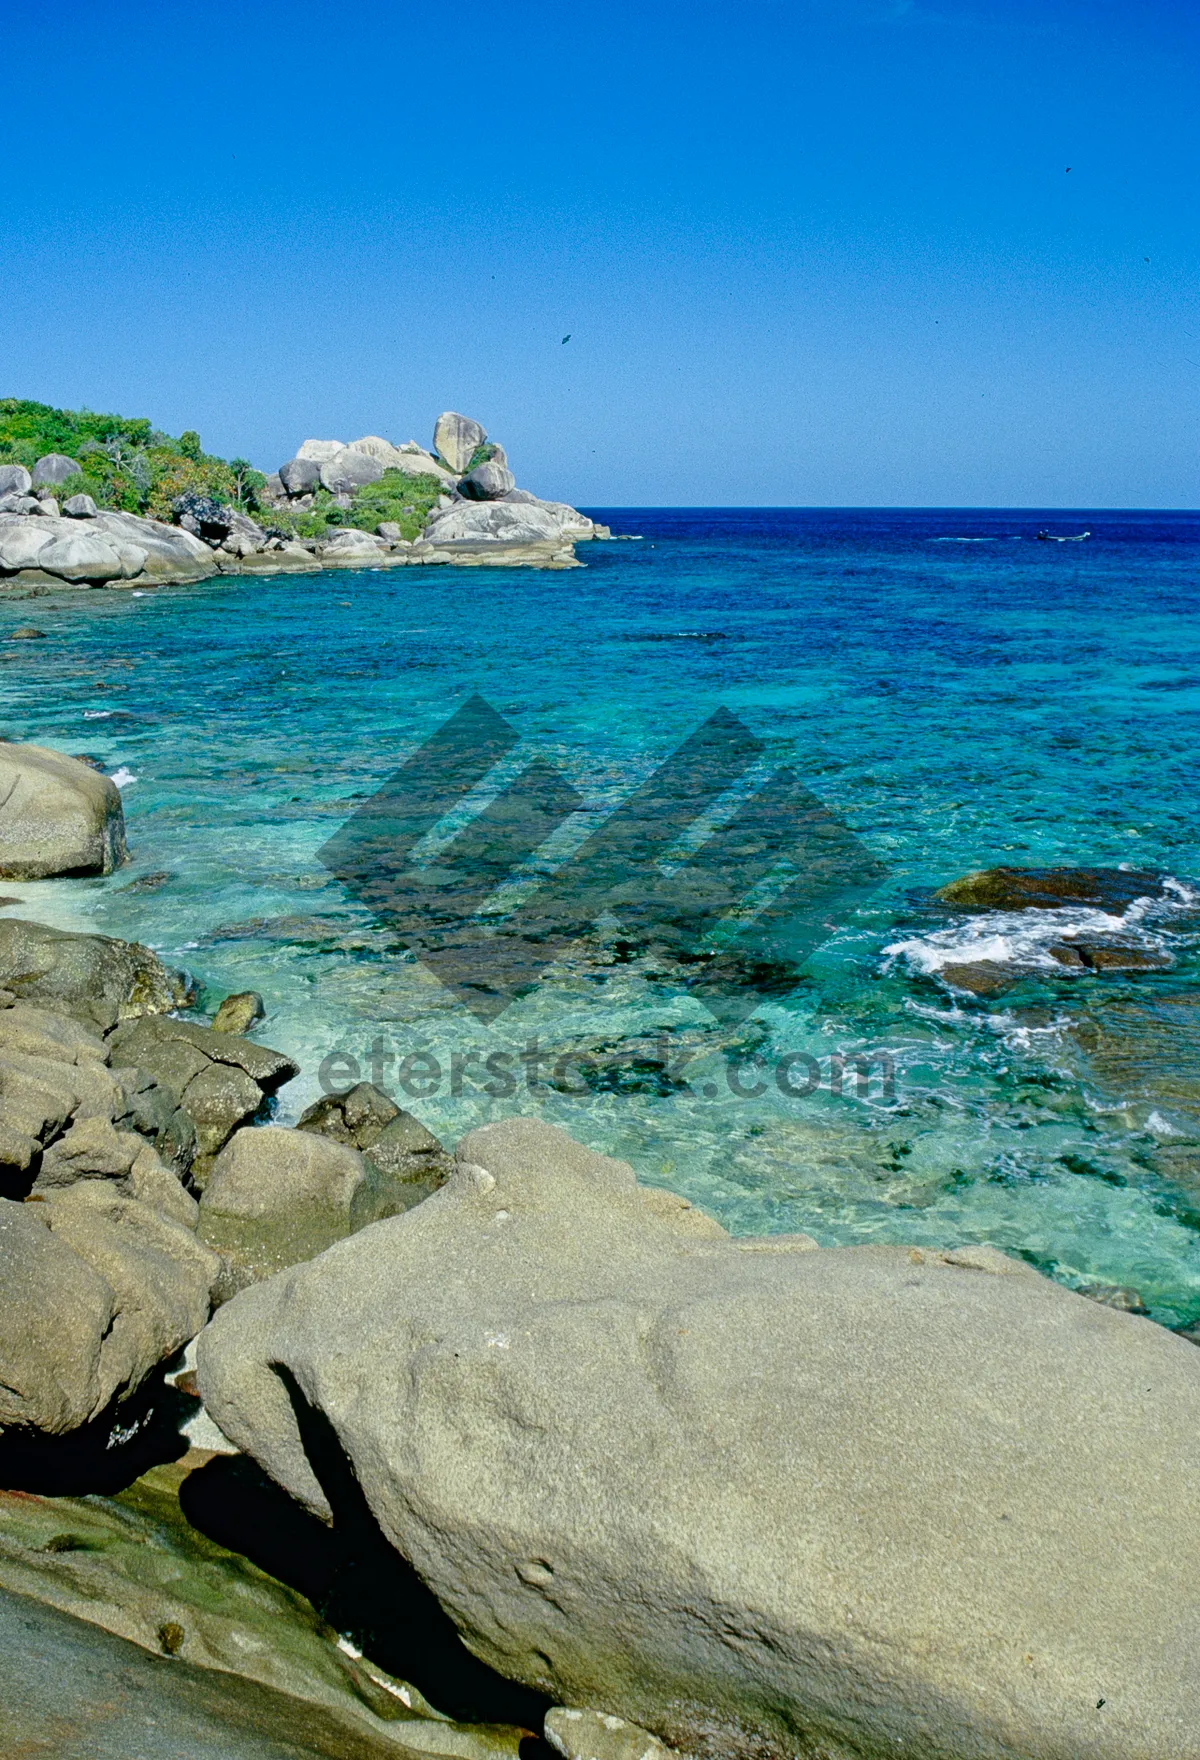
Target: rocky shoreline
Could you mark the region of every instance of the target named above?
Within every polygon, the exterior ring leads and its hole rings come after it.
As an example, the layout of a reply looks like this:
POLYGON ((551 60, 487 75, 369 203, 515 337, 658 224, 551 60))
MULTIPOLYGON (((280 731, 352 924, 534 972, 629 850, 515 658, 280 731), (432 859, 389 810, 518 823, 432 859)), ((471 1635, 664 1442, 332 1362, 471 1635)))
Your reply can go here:
POLYGON ((476 422, 448 411, 436 423, 433 453, 411 441, 398 448, 374 435, 351 442, 309 440, 264 483, 256 515, 206 494, 186 492, 172 503, 173 523, 98 506, 92 496, 70 491, 84 480, 84 464, 64 454, 47 454, 32 465, 0 464, 0 588, 137 587, 198 582, 218 575, 314 572, 322 570, 434 566, 567 568, 581 566, 573 546, 613 535, 565 503, 547 502, 518 487, 503 452, 476 422), (345 522, 355 514, 357 493, 390 480, 421 485, 424 525, 408 538, 395 520, 375 519, 369 526, 345 522), (340 523, 312 537, 296 526, 319 505, 340 523))
MULTIPOLYGON (((107 1717, 105 1753, 178 1751, 134 1746, 128 1688, 64 1711, 38 1668, 52 1654, 68 1674, 131 1682, 164 1731, 205 1731, 227 1760, 283 1755, 739 1760, 1064 1760, 1172 1760, 1191 1751, 1200 1706, 1188 1639, 1197 1603, 1193 1529, 1200 1360, 1193 1343, 1140 1316, 1128 1290, 1071 1291, 991 1247, 821 1246, 805 1234, 734 1238, 701 1210, 535 1118, 514 1117, 468 1133, 452 1151, 370 1082, 321 1099, 288 1129, 272 1113, 297 1064, 256 1039, 262 998, 243 991, 201 1018, 190 981, 138 944, 7 919, 0 923, 0 1608, 10 1747, 107 1717)), ((5 746, 0 871, 20 878, 111 871, 124 854, 119 797, 89 766, 39 748, 5 746)), ((942 889, 947 910, 1028 912, 1101 905, 1115 926, 1083 963, 1047 956, 1063 983, 1145 968, 1122 914, 1159 884, 1154 874, 1066 868, 987 870, 942 889)), ((950 992, 973 988, 946 966, 950 992)))

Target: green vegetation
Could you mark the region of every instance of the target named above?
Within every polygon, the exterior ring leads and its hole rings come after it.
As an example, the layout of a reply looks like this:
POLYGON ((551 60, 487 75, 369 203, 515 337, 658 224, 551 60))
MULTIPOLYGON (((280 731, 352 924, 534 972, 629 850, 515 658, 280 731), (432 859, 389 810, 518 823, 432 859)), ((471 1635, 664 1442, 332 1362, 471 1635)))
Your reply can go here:
POLYGON ((297 513, 271 510, 271 528, 304 538, 321 538, 330 530, 349 527, 374 531, 380 523, 389 521, 399 525, 402 538, 411 540, 419 536, 429 514, 443 490, 443 485, 432 475, 412 476, 391 468, 378 482, 356 490, 348 508, 341 507, 333 496, 324 489, 316 490, 311 509, 297 513))
POLYGON ((0 463, 18 463, 30 469, 45 453, 58 452, 78 460, 84 476, 70 481, 70 493, 89 493, 98 504, 170 522, 172 500, 191 490, 249 513, 257 511, 265 477, 240 459, 230 463, 202 451, 198 434, 188 430, 177 439, 152 428, 150 421, 89 412, 60 410, 29 400, 0 399, 0 463))

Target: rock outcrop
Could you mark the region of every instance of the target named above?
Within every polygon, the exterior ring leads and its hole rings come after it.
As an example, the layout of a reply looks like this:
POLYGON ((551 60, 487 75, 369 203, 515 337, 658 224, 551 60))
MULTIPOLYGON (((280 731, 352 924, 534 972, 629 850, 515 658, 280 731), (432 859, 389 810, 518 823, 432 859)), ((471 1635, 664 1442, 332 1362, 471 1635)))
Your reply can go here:
POLYGON ((1200 1616, 1194 1510, 1199 1493, 1200 1359, 1192 1346, 1143 1320, 1081 1299, 992 1249, 812 1248, 787 1237, 738 1240, 680 1225, 641 1192, 630 1169, 521 1118, 469 1134, 450 1184, 426 1202, 233 1299, 198 1340, 199 1391, 223 1430, 312 1512, 337 1515, 340 1477, 328 1451, 334 1437, 384 1533, 431 1586, 477 1655, 562 1704, 618 1714, 692 1754, 844 1760, 1066 1760, 1174 1760, 1193 1749, 1200 1697, 1190 1638, 1200 1616), (326 1438, 310 1459, 304 1437, 326 1438))
POLYGON ((104 1033, 120 1022, 185 1006, 191 1001, 191 989, 182 974, 170 970, 145 946, 99 935, 72 933, 13 917, 0 921, 0 986, 17 997, 73 1017, 104 1033))
POLYGON ((445 412, 437 418, 434 433, 434 451, 452 473, 459 477, 466 472, 475 454, 487 441, 486 432, 479 423, 454 412, 445 412))
MULTIPOLYGON (((218 571, 209 547, 187 530, 122 512, 105 511, 88 515, 74 506, 69 517, 29 512, 0 512, 0 584, 34 585, 71 586, 140 585, 201 580, 218 571)), ((89 498, 73 497, 76 504, 89 498)))
POLYGON ((44 747, 0 741, 0 876, 9 879, 36 879, 64 875, 108 874, 125 859, 125 831, 120 793, 112 781, 86 764, 44 747))

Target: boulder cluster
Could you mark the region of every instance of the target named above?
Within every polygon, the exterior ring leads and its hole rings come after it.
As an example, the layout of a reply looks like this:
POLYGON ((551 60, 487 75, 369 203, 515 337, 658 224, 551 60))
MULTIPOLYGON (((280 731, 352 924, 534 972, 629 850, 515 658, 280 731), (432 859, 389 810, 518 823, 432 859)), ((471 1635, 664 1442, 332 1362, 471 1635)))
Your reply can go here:
POLYGON ((275 573, 435 564, 576 567, 575 543, 611 534, 567 504, 545 501, 518 487, 502 447, 488 441, 483 426, 452 411, 437 418, 432 452, 412 440, 399 446, 373 435, 350 442, 310 439, 267 482, 259 518, 193 491, 175 500, 173 525, 123 512, 100 509, 87 493, 70 494, 72 478, 83 481, 79 461, 61 454, 47 454, 30 471, 16 464, 0 465, 0 584, 100 587, 196 581, 220 572, 275 573), (272 511, 306 512, 318 491, 326 491, 344 511, 352 507, 354 493, 377 482, 389 471, 434 480, 442 490, 419 537, 406 540, 393 522, 377 521, 371 529, 343 525, 319 538, 299 538, 270 520, 272 511))
POLYGON ((387 471, 434 479, 442 489, 419 540, 406 544, 386 521, 371 532, 346 528, 318 548, 324 564, 362 566, 360 555, 375 539, 379 561, 454 562, 462 563, 540 561, 543 566, 570 566, 574 559, 571 547, 578 541, 608 537, 610 532, 566 504, 545 501, 518 487, 502 446, 490 441, 482 424, 454 412, 443 412, 435 426, 432 452, 412 440, 398 447, 375 435, 349 442, 309 438, 267 483, 267 493, 280 504, 303 511, 312 506, 315 493, 322 488, 350 509, 354 491, 380 481, 387 471))

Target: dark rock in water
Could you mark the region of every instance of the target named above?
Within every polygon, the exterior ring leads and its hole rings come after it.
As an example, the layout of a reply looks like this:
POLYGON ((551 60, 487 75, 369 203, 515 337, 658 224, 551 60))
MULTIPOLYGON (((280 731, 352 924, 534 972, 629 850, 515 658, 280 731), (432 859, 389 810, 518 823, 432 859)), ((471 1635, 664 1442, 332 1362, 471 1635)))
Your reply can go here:
POLYGON ((403 1110, 371 1083, 360 1083, 343 1094, 323 1097, 303 1114, 297 1129, 326 1135, 363 1152, 368 1177, 365 1187, 354 1195, 352 1217, 355 1228, 410 1208, 444 1184, 453 1167, 453 1160, 439 1140, 411 1114, 403 1110))
POLYGON ((73 933, 17 919, 0 922, 0 984, 21 998, 44 1004, 106 1031, 118 1023, 188 1005, 193 995, 183 975, 167 969, 147 947, 105 936, 73 933))
MULTIPOLYGON (((1086 1057, 1085 1073, 1108 1099, 1127 1105, 1133 1102, 1149 1103, 1200 1121, 1200 992, 1187 991, 1134 1001, 1120 997, 1092 1010, 1071 1026, 1071 1038, 1086 1057)), ((1180 1167, 1190 1160, 1195 1172, 1183 1182, 1194 1186, 1200 1178, 1200 1154, 1194 1145, 1180 1144, 1181 1156, 1175 1157, 1180 1167)), ((1169 1151, 1165 1144, 1155 1152, 1159 1159, 1169 1151)))
POLYGON ((1087 1283, 1076 1287, 1075 1293, 1101 1305, 1135 1315, 1146 1316, 1149 1312, 1137 1290, 1131 1287, 1097 1283, 1087 1283))
POLYGON ((1000 867, 969 874, 939 889, 935 895, 943 903, 968 911, 1019 911, 1084 905, 1102 909, 1112 914, 1122 914, 1137 898, 1163 896, 1163 876, 1152 872, 1113 869, 1061 868, 1018 868, 1000 867))
POLYGON ((954 988, 984 997, 997 996, 1007 991, 1025 974, 1021 969, 997 962, 978 961, 943 965, 937 974, 940 979, 954 988))
POLYGON ((359 1149, 369 1147, 387 1125, 400 1115, 400 1108, 385 1094, 371 1083, 360 1082, 344 1093, 323 1096, 302 1114, 297 1129, 326 1136, 359 1149))
POLYGON ((298 1072, 298 1066, 287 1056, 234 1034, 165 1016, 154 1016, 120 1025, 108 1038, 114 1064, 129 1065, 153 1077, 191 1119, 195 1127, 198 1153, 192 1168, 193 1181, 201 1185, 211 1161, 238 1127, 257 1115, 267 1098, 298 1072))
POLYGON ((8 638, 10 640, 28 640, 47 639, 46 632, 31 626, 23 626, 11 632, 8 638))
POLYGON ((140 877, 122 886, 119 890, 123 892, 136 893, 147 893, 156 891, 176 877, 172 871, 157 871, 140 877))
POLYGON ((226 996, 219 1006, 213 1019, 212 1026, 214 1031, 242 1035, 256 1022, 264 1018, 265 1010, 263 999, 257 992, 247 991, 226 996))
POLYGON ((1157 948, 1117 942, 1078 942, 1078 951, 1085 966, 1094 971, 1147 971, 1169 969, 1174 963, 1168 954, 1157 948))

